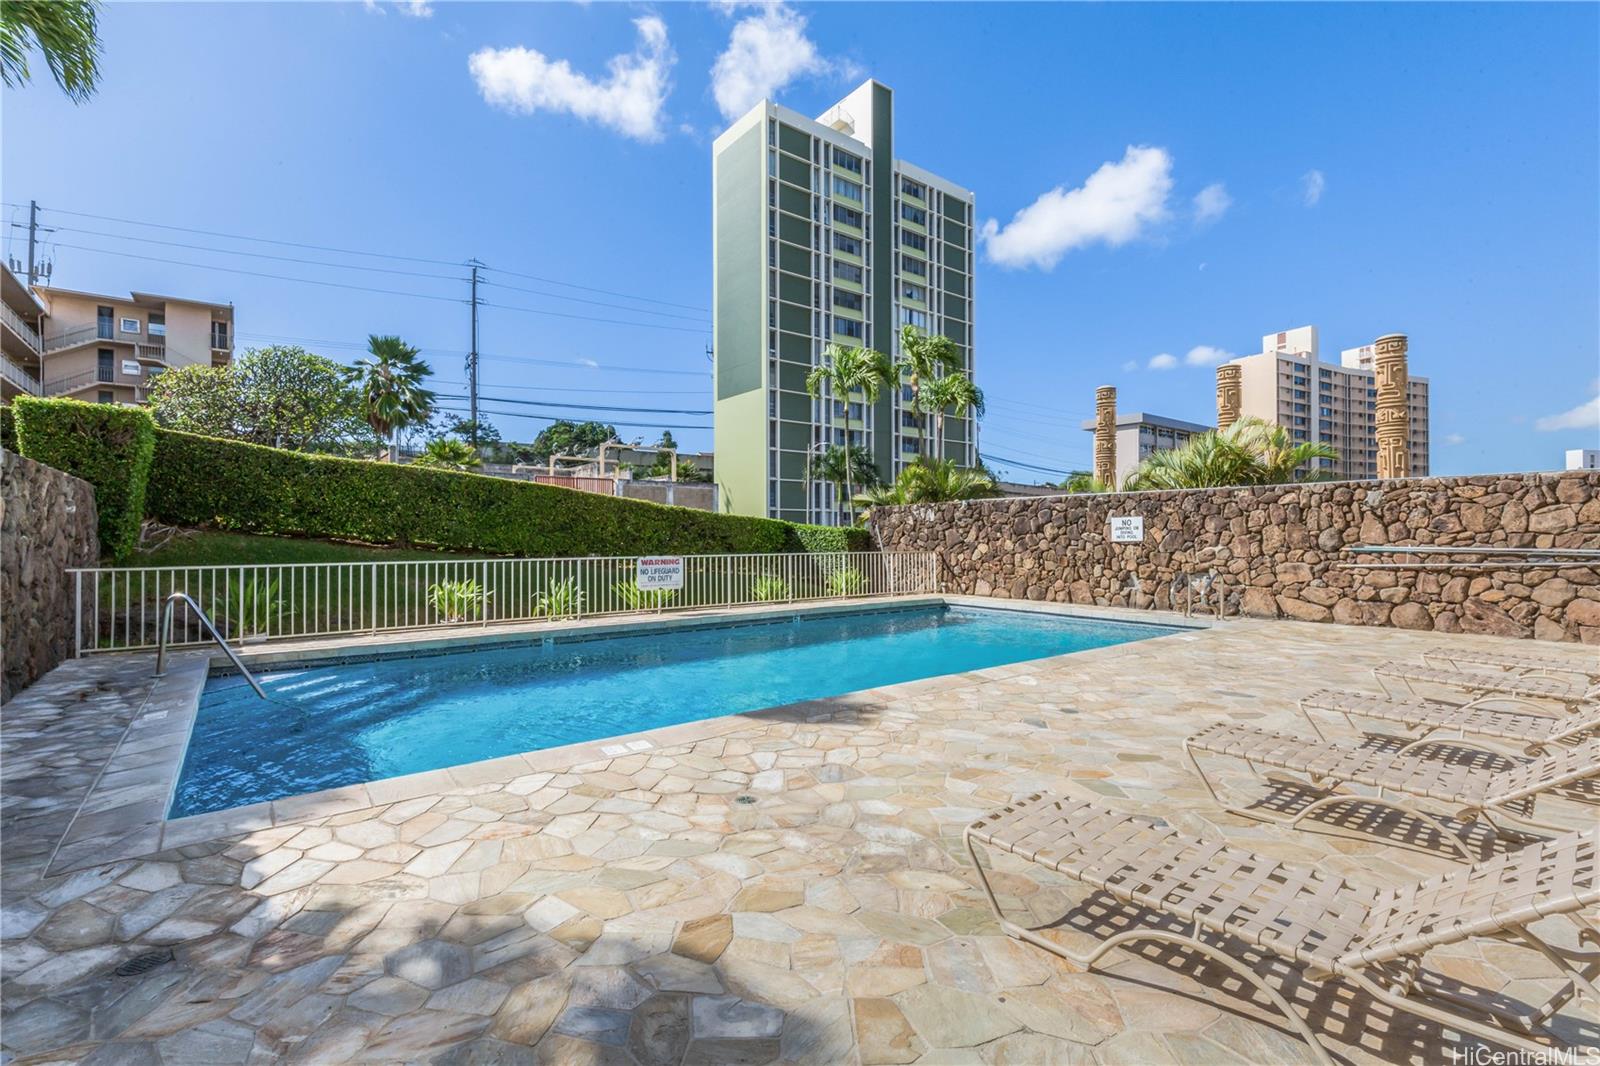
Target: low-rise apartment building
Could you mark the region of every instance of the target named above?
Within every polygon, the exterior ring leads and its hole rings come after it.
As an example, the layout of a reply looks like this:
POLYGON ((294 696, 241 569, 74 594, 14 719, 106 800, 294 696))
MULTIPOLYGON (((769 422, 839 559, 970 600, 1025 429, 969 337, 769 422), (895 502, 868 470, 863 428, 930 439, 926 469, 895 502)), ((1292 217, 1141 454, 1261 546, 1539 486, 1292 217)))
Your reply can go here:
MULTIPOLYGON (((1338 480, 1376 478, 1378 474, 1376 415, 1378 389, 1374 365, 1375 349, 1371 345, 1345 350, 1338 365, 1318 359, 1318 334, 1315 325, 1264 335, 1261 353, 1229 362, 1240 369, 1238 417, 1255 417, 1287 428, 1295 442, 1321 441, 1339 452, 1338 462, 1320 461, 1318 469, 1338 480)), ((1409 420, 1409 476, 1420 477, 1429 475, 1429 379, 1408 375, 1406 401, 1409 420)))
POLYGON ((0 264, 0 399, 8 401, 18 395, 42 395, 41 359, 43 348, 42 333, 46 307, 8 266, 0 264))
MULTIPOLYGON (((1195 435, 1211 431, 1215 427, 1143 412, 1117 412, 1115 424, 1115 476, 1117 485, 1121 485, 1132 471, 1145 459, 1155 452, 1174 449, 1182 445, 1195 435)), ((1096 430, 1096 421, 1091 419, 1083 422, 1081 428, 1091 433, 1096 430)))
POLYGON ((232 359, 234 336, 233 306, 139 292, 122 297, 41 286, 35 290, 46 312, 41 352, 42 395, 135 405, 145 402, 149 381, 168 369, 194 365, 227 365, 232 359))

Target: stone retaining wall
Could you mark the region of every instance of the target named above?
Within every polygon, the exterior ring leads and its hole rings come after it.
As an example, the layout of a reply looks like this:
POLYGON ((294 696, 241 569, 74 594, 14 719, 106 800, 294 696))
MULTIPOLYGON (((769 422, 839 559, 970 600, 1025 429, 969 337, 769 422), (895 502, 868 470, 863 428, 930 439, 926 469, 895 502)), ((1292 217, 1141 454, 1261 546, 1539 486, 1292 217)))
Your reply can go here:
POLYGON ((90 483, 8 451, 0 450, 0 616, 0 659, 0 701, 7 700, 72 654, 73 584, 65 568, 96 565, 99 555, 95 498, 90 483))
POLYGON ((1186 595, 1226 598, 1228 613, 1451 632, 1469 632, 1600 644, 1600 571, 1597 567, 1411 570, 1345 569, 1343 548, 1353 545, 1411 545, 1600 548, 1600 472, 1435 478, 993 500, 882 509, 872 517, 874 535, 884 550, 931 550, 940 554, 946 591, 997 597, 1182 610, 1186 595), (1111 516, 1138 515, 1145 521, 1143 543, 1112 544, 1107 523, 1111 516))

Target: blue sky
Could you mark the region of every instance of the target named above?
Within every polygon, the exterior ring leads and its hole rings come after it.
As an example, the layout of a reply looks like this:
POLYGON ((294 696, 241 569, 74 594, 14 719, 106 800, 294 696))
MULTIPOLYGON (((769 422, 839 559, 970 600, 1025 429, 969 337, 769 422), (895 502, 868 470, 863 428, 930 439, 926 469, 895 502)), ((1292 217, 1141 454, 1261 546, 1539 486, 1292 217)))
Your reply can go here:
MULTIPOLYGON (((1254 351, 1265 332, 1315 323, 1326 357, 1394 330, 1410 333, 1413 372, 1432 378, 1435 473, 1557 468, 1563 449, 1600 443, 1600 8, 1593 5, 1093 5, 842 4, 798 5, 435 3, 113 4, 104 11, 105 80, 95 101, 76 108, 46 78, 3 98, 3 200, 46 207, 58 284, 85 289, 162 291, 235 302, 243 343, 291 340, 348 361, 369 332, 396 332, 424 348, 444 392, 456 392, 468 336, 464 259, 489 263, 482 324, 483 393, 527 400, 701 411, 709 405, 710 142, 727 119, 765 91, 804 113, 818 113, 868 75, 896 90, 898 154, 977 191, 979 217, 997 221, 978 272, 977 376, 990 397, 984 452, 1055 470, 1087 467, 1093 387, 1116 383, 1122 407, 1205 421, 1213 415, 1213 361, 1254 351), (134 224, 154 223, 293 243, 271 244, 134 224), (415 258, 356 256, 294 243, 415 258)), ((705 414, 617 413, 622 433, 654 439, 661 426, 710 426, 705 414)), ((506 434, 527 440, 543 422, 493 415, 506 434)), ((586 411, 487 403, 489 409, 583 416, 586 411)), ((710 446, 709 429, 674 429, 684 445, 710 446)))

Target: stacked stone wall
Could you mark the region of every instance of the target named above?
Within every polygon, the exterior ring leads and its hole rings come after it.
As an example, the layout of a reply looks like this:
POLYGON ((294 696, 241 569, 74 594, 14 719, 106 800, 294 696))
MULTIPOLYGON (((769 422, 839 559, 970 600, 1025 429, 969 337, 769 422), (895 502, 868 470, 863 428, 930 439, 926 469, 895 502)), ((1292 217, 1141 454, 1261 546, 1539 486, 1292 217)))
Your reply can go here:
POLYGON ((880 509, 872 517, 874 536, 884 550, 931 550, 940 554, 946 591, 998 597, 1173 610, 1222 598, 1228 614, 1600 643, 1600 568, 1593 566, 1450 566, 1439 569, 1349 568, 1357 544, 1600 549, 1600 472, 1567 473, 1413 479, 989 500, 880 509), (1112 543, 1108 522, 1113 515, 1142 517, 1145 537, 1141 543, 1112 543))
POLYGON ((0 642, 4 668, 0 670, 0 700, 7 700, 73 653, 73 585, 67 567, 95 566, 100 555, 94 488, 87 482, 8 451, 0 450, 0 642))

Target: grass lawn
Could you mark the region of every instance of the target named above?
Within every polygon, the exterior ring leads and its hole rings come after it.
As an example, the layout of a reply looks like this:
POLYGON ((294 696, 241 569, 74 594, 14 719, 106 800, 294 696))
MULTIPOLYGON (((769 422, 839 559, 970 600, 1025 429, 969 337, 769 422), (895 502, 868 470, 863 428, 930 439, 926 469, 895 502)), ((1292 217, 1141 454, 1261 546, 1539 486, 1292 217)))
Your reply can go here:
POLYGON ((460 559, 466 557, 459 553, 381 547, 317 540, 192 530, 187 536, 177 536, 155 551, 136 551, 122 566, 190 566, 460 559))

